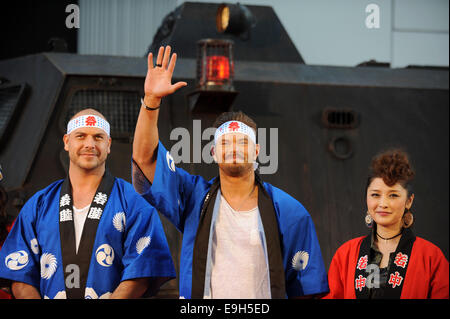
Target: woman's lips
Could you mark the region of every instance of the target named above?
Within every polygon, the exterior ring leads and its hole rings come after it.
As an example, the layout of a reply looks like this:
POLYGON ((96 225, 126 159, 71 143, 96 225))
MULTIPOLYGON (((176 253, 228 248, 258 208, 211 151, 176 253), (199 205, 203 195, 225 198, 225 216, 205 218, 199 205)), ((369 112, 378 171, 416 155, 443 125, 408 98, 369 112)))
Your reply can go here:
POLYGON ((375 213, 381 216, 387 216, 391 214, 390 212, 380 211, 378 211, 375 213))

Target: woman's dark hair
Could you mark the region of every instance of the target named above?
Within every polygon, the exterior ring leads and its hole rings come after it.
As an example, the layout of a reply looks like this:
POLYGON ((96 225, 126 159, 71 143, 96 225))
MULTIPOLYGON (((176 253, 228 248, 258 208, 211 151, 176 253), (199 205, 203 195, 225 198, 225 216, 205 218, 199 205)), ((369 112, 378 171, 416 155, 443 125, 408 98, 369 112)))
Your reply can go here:
POLYGON ((366 188, 366 192, 373 179, 378 178, 382 178, 385 184, 389 186, 392 186, 399 182, 407 191, 409 198, 413 192, 411 184, 415 174, 414 170, 410 162, 408 154, 404 151, 400 149, 391 149, 378 154, 373 158, 371 163, 366 188))

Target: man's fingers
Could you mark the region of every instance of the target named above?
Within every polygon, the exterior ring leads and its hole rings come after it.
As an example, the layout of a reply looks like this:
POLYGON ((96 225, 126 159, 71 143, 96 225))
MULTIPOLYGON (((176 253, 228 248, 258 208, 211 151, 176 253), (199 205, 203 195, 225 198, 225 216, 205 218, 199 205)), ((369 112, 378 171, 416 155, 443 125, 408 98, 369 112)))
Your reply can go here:
POLYGON ((177 54, 175 53, 173 53, 171 58, 170 61, 168 68, 168 71, 171 73, 169 74, 173 74, 177 58, 177 54))
POLYGON ((148 58, 148 69, 152 69, 153 67, 153 54, 151 53, 149 53, 148 58))
POLYGON ((168 65, 169 60, 171 51, 171 47, 169 45, 167 46, 166 47, 164 51, 164 56, 162 62, 162 68, 166 69, 168 65))
POLYGON ((158 65, 162 64, 164 51, 164 47, 162 45, 159 49, 158 54, 156 61, 157 66, 158 65))
POLYGON ((172 93, 185 86, 187 86, 187 82, 181 81, 179 82, 178 82, 172 85, 172 93))

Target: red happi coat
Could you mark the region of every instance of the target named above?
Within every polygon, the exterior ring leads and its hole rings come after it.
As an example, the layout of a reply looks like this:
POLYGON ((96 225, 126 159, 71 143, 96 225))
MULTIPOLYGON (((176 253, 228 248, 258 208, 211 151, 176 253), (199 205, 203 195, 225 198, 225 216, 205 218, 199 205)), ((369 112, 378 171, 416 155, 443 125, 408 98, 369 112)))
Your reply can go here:
MULTIPOLYGON (((449 299, 449 263, 441 251, 437 246, 426 240, 419 237, 415 237, 409 256, 402 255, 400 251, 397 255, 401 258, 395 260, 407 260, 406 274, 402 278, 397 271, 390 276, 394 277, 389 287, 397 288, 394 284, 396 278, 400 278, 402 282, 400 295, 401 299, 449 299)), ((367 256, 360 253, 361 245, 365 239, 367 244, 367 236, 356 238, 345 243, 338 249, 333 258, 329 269, 328 276, 329 286, 330 292, 323 298, 328 299, 355 299, 359 294, 357 289, 361 287, 361 282, 364 286, 366 279, 360 275, 361 271, 361 267, 367 267, 367 256)))
MULTIPOLYGON (((0 299, 11 299, 14 297, 9 293, 7 292, 2 289, 0 289, 0 299)), ((14 222, 12 223, 6 227, 7 232, 9 233, 11 230, 14 223, 14 222)), ((1 248, 3 243, 0 243, 0 250, 1 248)))

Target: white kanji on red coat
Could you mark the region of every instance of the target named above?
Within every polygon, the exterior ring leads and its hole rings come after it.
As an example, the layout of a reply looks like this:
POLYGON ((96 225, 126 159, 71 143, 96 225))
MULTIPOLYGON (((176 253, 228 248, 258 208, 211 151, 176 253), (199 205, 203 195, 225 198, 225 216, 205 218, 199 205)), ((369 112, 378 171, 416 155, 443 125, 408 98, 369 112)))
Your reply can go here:
POLYGON ((403 280, 403 278, 404 277, 400 276, 399 272, 396 271, 395 273, 391 274, 390 273, 390 277, 388 283, 392 285, 392 288, 395 288, 396 286, 400 286, 403 280))
POLYGON ((355 289, 361 291, 362 291, 362 290, 366 285, 366 278, 361 275, 359 275, 359 277, 355 279, 355 289))
POLYGON ((405 268, 407 264, 408 260, 408 255, 404 254, 403 255, 400 251, 396 256, 394 262, 394 264, 398 266, 399 267, 405 268))
POLYGON ((360 258, 357 265, 357 269, 362 270, 367 268, 368 260, 368 255, 367 255, 360 257, 360 258))

